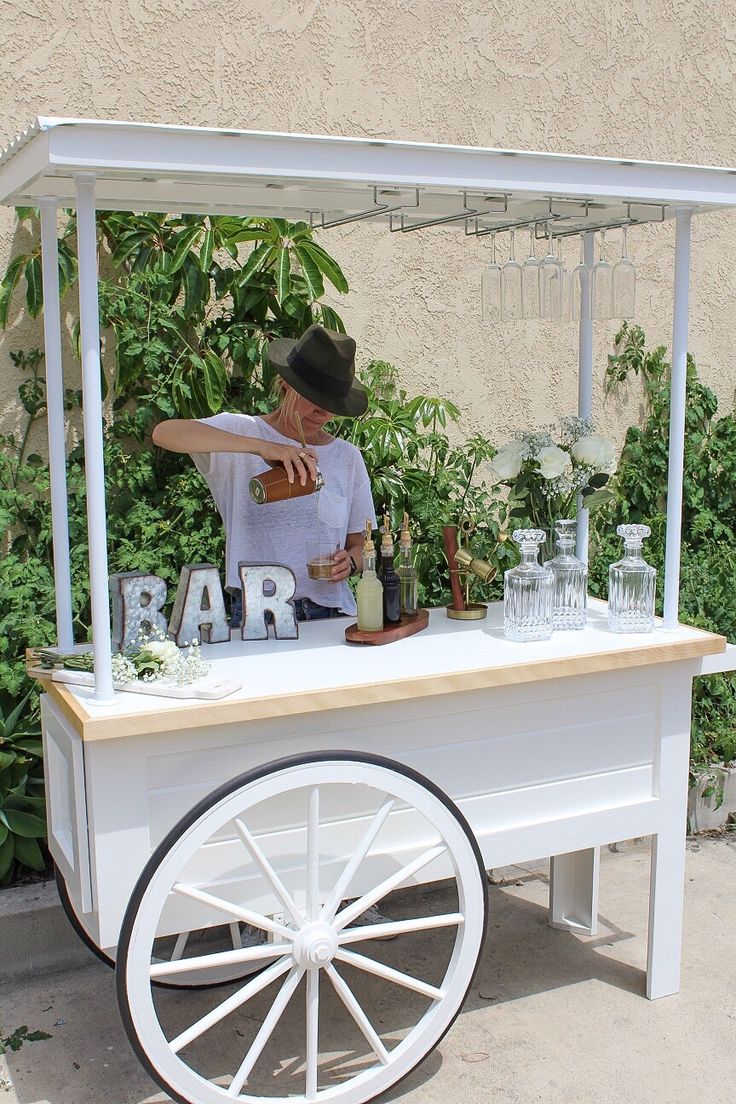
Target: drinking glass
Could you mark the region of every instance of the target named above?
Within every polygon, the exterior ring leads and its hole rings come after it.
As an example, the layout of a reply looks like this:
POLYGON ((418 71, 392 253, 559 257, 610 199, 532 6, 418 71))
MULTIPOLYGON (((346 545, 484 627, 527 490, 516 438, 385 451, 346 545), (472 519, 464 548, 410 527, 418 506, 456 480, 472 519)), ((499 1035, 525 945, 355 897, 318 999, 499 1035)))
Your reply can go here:
POLYGON ((523 315, 522 274, 522 267, 515 257, 515 237, 513 229, 510 233, 510 258, 503 266, 501 272, 501 315, 504 320, 522 319, 523 315))
MULTIPOLYGON (((574 320, 579 320, 583 312, 583 305, 590 294, 590 270, 585 262, 584 247, 584 235, 580 234, 580 261, 571 274, 570 287, 571 315, 574 320)), ((591 316, 588 309, 587 317, 591 316)))
POLYGON ((481 296, 482 320, 488 322, 497 322, 502 319, 501 278, 501 267, 496 260, 496 232, 491 233, 491 259, 482 272, 481 281, 481 296))
POLYGON ((627 227, 623 226, 622 253, 620 260, 613 267, 612 283, 613 311, 613 318, 633 319, 635 312, 636 269, 627 256, 627 227))
POLYGON ((333 557, 341 549, 341 542, 334 539, 334 536, 328 534, 323 536, 317 535, 307 543, 307 573, 310 579, 332 582, 333 557))
POLYGON ((609 319, 613 317, 613 291, 612 266, 605 260, 605 229, 601 234, 599 259, 594 266, 592 277, 592 317, 596 319, 609 319))
POLYGON ((541 263, 540 269, 541 303, 541 316, 545 319, 555 321, 561 320, 562 314, 562 266, 560 260, 554 253, 551 230, 548 230, 548 251, 541 263))
POLYGON ((541 317, 540 286, 540 263, 535 254, 535 226, 529 226, 529 254, 522 267, 522 307, 524 319, 537 319, 541 317))
POLYGON ((561 268, 560 314, 559 321, 566 322, 570 320, 572 316, 571 295, 571 275, 564 265, 562 257, 562 238, 557 239, 558 258, 561 268))

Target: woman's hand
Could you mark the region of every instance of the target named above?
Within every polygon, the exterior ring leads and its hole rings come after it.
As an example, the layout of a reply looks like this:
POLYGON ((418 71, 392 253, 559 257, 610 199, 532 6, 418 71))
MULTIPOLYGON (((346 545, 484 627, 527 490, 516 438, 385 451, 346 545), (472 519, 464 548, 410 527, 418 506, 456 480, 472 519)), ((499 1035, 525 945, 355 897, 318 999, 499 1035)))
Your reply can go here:
POLYGON ((297 478, 302 487, 306 484, 308 477, 315 481, 317 474, 317 456, 311 449, 292 446, 266 441, 259 441, 260 447, 258 454, 265 460, 272 464, 281 464, 285 469, 290 484, 297 478))
POLYGON ((332 555, 332 568, 331 583, 337 583, 343 581, 349 578, 352 572, 352 567, 350 559, 350 553, 345 549, 340 549, 332 555))

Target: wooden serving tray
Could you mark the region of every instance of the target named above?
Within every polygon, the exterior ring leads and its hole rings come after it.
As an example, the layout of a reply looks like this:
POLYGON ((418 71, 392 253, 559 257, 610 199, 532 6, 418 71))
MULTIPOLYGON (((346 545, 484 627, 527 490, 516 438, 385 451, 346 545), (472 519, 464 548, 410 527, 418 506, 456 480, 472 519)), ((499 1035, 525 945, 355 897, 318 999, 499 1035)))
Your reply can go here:
POLYGON ((428 626, 429 614, 426 609, 419 609, 415 615, 404 615, 399 623, 377 631, 369 631, 359 630, 356 622, 345 629, 345 638, 347 643, 374 645, 384 645, 420 632, 428 626))

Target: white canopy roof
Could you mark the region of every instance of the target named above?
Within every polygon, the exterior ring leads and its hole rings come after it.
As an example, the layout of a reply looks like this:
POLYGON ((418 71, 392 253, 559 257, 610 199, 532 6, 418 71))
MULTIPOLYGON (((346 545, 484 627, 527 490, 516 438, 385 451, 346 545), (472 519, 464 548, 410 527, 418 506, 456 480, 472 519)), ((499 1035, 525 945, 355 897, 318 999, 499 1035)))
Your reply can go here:
POLYGON ((370 139, 288 134, 109 121, 41 117, 0 154, 0 203, 17 206, 35 206, 41 197, 55 198, 64 206, 76 205, 75 176, 81 173, 95 174, 95 205, 100 209, 127 209, 165 212, 280 216, 325 224, 371 217, 391 224, 391 230, 408 232, 436 219, 473 232, 500 228, 517 222, 548 221, 556 235, 624 222, 662 221, 684 205, 695 213, 736 205, 736 173, 735 169, 370 139))

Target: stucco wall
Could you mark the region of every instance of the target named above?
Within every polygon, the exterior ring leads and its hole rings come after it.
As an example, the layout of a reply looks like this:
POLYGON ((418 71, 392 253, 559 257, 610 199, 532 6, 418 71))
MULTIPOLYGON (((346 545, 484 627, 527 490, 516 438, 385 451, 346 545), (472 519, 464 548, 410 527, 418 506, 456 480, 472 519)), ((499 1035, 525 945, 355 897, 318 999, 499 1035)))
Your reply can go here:
MULTIPOLYGON (((496 0, 387 0, 379 4, 353 0, 243 2, 188 0, 82 0, 25 2, 6 0, 0 8, 1 144, 41 113, 421 140, 734 165, 736 20, 728 0, 652 0, 635 2, 496 0)), ((576 406, 576 326, 521 323, 489 328, 480 321, 479 278, 488 247, 446 229, 397 237, 378 227, 360 224, 325 232, 325 245, 341 260, 353 291, 339 306, 363 356, 395 361, 406 386, 450 396, 465 410, 467 429, 483 429, 501 441, 513 427, 542 423, 576 406)), ((690 347, 725 408, 732 406, 736 376, 733 362, 736 217, 725 212, 695 220, 690 347)), ((652 343, 670 343, 674 233, 671 225, 630 231, 628 249, 638 268, 638 318, 652 343)), ((602 425, 617 436, 639 411, 636 395, 622 407, 603 401, 602 380, 615 322, 596 324, 594 412, 602 425)), ((8 349, 41 342, 41 325, 21 323, 0 339, 0 419, 5 427, 14 422, 15 376, 8 349)), ((12 217, 0 212, 0 265, 5 266, 14 240, 12 217)), ((572 241, 564 254, 571 267, 577 262, 578 242, 572 241)))

